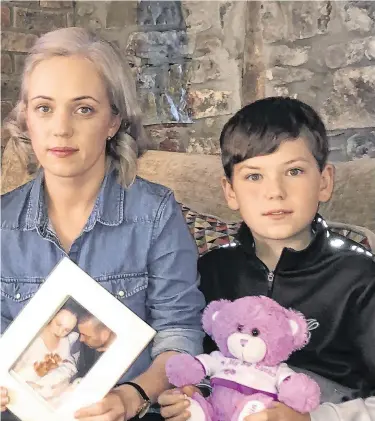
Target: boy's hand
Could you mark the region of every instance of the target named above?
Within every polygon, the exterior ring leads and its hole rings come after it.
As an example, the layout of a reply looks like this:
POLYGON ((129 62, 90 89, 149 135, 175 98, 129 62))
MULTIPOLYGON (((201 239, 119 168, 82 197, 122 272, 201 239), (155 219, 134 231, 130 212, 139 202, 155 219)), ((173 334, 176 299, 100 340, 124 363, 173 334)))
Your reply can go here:
POLYGON ((190 385, 192 386, 186 386, 180 389, 174 389, 168 390, 162 393, 158 398, 158 402, 161 406, 161 416, 169 421, 186 421, 190 417, 191 413, 187 410, 190 404, 190 403, 185 396, 192 397, 194 393, 201 393, 197 387, 190 385))
POLYGON ((0 387, 0 408, 1 412, 4 412, 7 408, 8 403, 9 405, 9 398, 7 389, 3 387, 0 387))
POLYGON ((245 421, 311 421, 310 414, 302 414, 281 403, 275 403, 273 407, 261 412, 245 417, 245 421))

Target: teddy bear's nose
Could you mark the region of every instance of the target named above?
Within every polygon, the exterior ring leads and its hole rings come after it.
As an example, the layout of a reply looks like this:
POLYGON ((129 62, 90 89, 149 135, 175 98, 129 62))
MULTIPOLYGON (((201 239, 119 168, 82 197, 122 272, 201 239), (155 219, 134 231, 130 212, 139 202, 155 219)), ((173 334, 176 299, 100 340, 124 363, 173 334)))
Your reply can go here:
POLYGON ((243 348, 247 343, 249 341, 246 339, 240 339, 240 344, 243 348))

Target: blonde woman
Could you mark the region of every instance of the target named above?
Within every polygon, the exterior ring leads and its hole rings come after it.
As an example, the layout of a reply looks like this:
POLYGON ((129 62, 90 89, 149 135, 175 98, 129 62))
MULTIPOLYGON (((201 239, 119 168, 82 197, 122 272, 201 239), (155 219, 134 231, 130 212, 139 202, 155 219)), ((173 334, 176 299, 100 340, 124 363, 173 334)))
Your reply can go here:
MULTIPOLYGON (((136 177, 137 158, 146 146, 146 137, 141 122, 130 72, 120 53, 111 45, 79 28, 69 28, 50 32, 39 38, 26 60, 19 102, 6 123, 12 135, 10 142, 30 171, 36 171, 34 180, 2 197, 2 289, 1 325, 3 331, 37 290, 39 285, 63 256, 67 256, 155 329, 157 334, 151 346, 146 349, 123 377, 118 386, 99 403, 76 412, 77 419, 111 421, 135 417, 169 387, 164 370, 165 360, 175 352, 200 353, 201 346, 200 312, 204 305, 204 299, 197 287, 197 251, 171 190, 136 177)), ((1 409, 5 410, 9 400, 6 389, 1 388, 1 409)))

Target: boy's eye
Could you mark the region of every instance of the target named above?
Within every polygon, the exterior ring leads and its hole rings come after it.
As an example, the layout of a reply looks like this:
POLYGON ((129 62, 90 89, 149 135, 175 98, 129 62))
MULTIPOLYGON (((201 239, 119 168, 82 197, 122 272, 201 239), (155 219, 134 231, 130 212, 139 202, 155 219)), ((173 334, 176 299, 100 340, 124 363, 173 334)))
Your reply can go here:
POLYGON ((259 181, 261 178, 262 177, 261 174, 251 174, 246 177, 248 180, 255 181, 259 181))
POLYGON ((298 168, 293 168, 288 171, 288 174, 292 176, 296 176, 303 173, 303 170, 298 168))
POLYGON ((87 115, 92 113, 93 111, 93 109, 92 108, 87 106, 83 106, 78 109, 78 113, 83 115, 87 115))

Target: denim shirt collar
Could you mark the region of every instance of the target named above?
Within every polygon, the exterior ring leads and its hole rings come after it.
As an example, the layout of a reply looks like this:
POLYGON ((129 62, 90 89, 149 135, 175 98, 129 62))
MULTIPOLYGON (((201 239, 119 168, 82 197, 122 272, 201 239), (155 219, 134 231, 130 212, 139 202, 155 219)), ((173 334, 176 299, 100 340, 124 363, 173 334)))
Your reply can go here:
MULTIPOLYGON (((125 190, 117 181, 117 171, 111 167, 106 173, 92 211, 84 228, 83 231, 90 231, 95 225, 97 221, 104 225, 113 226, 119 225, 123 222, 124 216, 124 210, 125 190)), ((30 230, 37 229, 43 231, 47 226, 49 220, 45 201, 44 188, 44 173, 41 169, 34 180, 31 190, 27 206, 26 225, 26 229, 30 230)))

